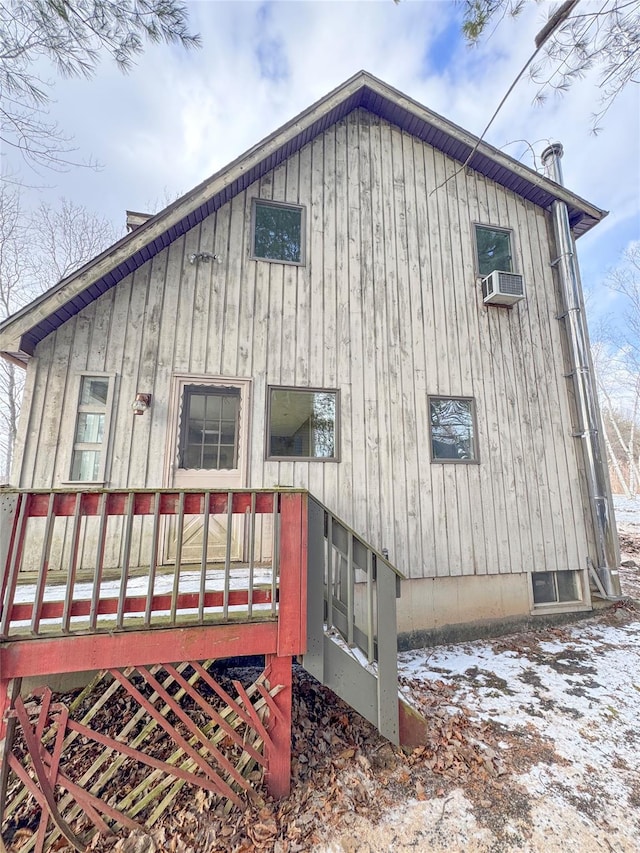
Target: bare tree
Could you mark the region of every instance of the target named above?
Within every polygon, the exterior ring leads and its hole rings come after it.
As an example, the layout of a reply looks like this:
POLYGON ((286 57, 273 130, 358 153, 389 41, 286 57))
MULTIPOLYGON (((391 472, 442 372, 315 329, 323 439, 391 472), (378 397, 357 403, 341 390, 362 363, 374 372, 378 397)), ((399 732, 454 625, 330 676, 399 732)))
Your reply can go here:
POLYGON ((61 198, 58 207, 54 208, 47 204, 41 203, 30 218, 30 231, 38 236, 38 250, 34 255, 30 270, 33 288, 38 292, 42 292, 95 256, 118 238, 118 234, 110 221, 103 217, 90 213, 85 206, 77 205, 65 198, 61 198))
POLYGON ((637 432, 640 413, 640 377, 636 374, 630 374, 616 352, 610 345, 598 340, 592 346, 594 366, 602 414, 602 425, 604 441, 614 490, 630 497, 640 491, 640 462, 637 451, 637 432))
POLYGON ((638 442, 640 427, 640 241, 634 241, 626 249, 619 264, 609 272, 604 284, 620 295, 620 311, 606 323, 601 325, 592 336, 592 349, 604 421, 605 440, 614 481, 626 495, 640 493, 640 458, 638 442))
MULTIPOLYGON (((13 314, 29 301, 89 260, 117 239, 116 231, 107 219, 92 214, 86 209, 62 198, 58 207, 54 208, 43 203, 31 214, 22 209, 19 188, 0 182, 0 322, 13 314)), ((24 380, 24 370, 0 358, 0 482, 7 482, 10 474, 24 380)))
POLYGON ((633 369, 638 372, 640 365, 640 240, 635 240, 630 243, 623 253, 620 263, 608 273, 605 283, 608 288, 621 295, 625 303, 625 319, 623 333, 623 339, 627 352, 627 359, 633 369))
MULTIPOLYGON (((604 0, 597 4, 579 3, 565 21, 552 33, 541 54, 542 58, 531 70, 531 77, 538 85, 538 99, 544 99, 550 91, 565 91, 592 69, 597 69, 601 94, 599 108, 593 115, 594 130, 615 99, 628 84, 640 82, 640 4, 635 0, 604 0)), ((526 6, 524 0, 462 0, 464 8, 463 32, 470 43, 476 43, 488 33, 491 24, 498 25, 505 16, 518 16, 526 6)), ((557 3, 550 8, 550 17, 555 13, 557 3)))
POLYGON ((33 165, 63 169, 70 165, 71 143, 60 128, 48 119, 46 108, 50 100, 51 84, 42 75, 42 60, 49 61, 60 75, 92 77, 103 54, 110 55, 124 72, 131 67, 135 58, 143 52, 145 41, 178 43, 185 47, 199 46, 200 36, 189 33, 187 6, 179 0, 5 0, 0 6, 0 90, 3 96, 0 106, 0 141, 18 149, 26 160, 33 165))
MULTIPOLYGON (((25 228, 21 215, 19 191, 0 182, 0 319, 6 318, 20 307, 27 298, 21 292, 23 282, 25 278, 24 259, 29 253, 30 232, 25 228)), ((23 371, 7 361, 0 360, 0 482, 6 482, 9 476, 12 458, 12 452, 15 439, 23 379, 23 371)))

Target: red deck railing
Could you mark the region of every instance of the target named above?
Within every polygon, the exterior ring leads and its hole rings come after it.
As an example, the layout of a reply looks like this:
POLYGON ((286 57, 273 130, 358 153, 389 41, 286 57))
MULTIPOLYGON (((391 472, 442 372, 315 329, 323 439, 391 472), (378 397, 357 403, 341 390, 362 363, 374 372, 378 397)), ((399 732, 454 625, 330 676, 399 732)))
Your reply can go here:
POLYGON ((3 537, 7 545, 0 589, 0 642, 95 633, 274 619, 281 624, 280 634, 301 636, 300 588, 306 569, 303 555, 291 553, 292 543, 301 536, 303 494, 268 491, 124 491, 77 492, 3 491, 3 537), (187 529, 195 529, 202 544, 195 559, 193 545, 187 557, 183 553, 187 529), (215 525, 223 549, 212 556, 210 530, 215 525), (170 549, 174 552, 171 561, 162 558, 170 549))
POLYGON ((306 603, 308 494, 294 491, 101 490, 97 491, 0 490, 0 807, 4 796, 8 758, 3 762, 2 745, 20 679, 91 670, 111 670, 177 662, 263 654, 269 681, 280 686, 266 725, 270 737, 265 741, 267 782, 272 793, 280 797, 289 791, 292 657, 305 653, 307 640, 306 603))

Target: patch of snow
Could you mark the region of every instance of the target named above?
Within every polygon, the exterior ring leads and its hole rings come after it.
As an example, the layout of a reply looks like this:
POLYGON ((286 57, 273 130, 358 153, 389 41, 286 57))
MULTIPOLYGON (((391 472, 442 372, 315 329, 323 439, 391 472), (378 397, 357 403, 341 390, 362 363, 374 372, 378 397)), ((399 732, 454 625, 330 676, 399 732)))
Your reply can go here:
MULTIPOLYGON (((200 588, 200 571, 182 571, 180 576, 178 593, 198 593, 200 588)), ((147 596, 149 587, 149 575, 138 577, 127 578, 126 597, 147 596)), ((244 567, 231 569, 228 586, 229 590, 249 590, 249 569, 244 567)), ((225 571, 220 569, 206 571, 205 592, 221 591, 225 590, 225 571)), ((160 573, 155 576, 152 595, 170 594, 173 590, 173 575, 169 573, 160 573)), ((59 602, 64 601, 67 586, 62 583, 49 583, 44 589, 43 602, 59 602)), ((13 599, 15 603, 31 603, 35 601, 36 593, 36 584, 18 584, 13 599)), ((99 600, 118 599, 120 592, 120 580, 113 579, 101 581, 99 600)), ((253 581, 253 589, 271 587, 272 581, 272 568, 254 568, 253 581)), ((73 591, 73 601, 91 601, 94 588, 93 582, 76 582, 73 591)), ((198 615, 198 608, 184 608, 177 611, 179 616, 198 615)), ((59 618, 40 619, 41 626, 51 626, 61 623, 59 618)), ((230 613, 247 611, 246 605, 231 605, 227 608, 230 613)), ((223 612, 222 606, 204 608, 204 615, 223 612)), ((86 616, 73 616, 70 621, 73 625, 88 621, 86 616)), ((268 604, 253 604, 253 611, 269 610, 272 605, 268 604)), ((24 627, 30 622, 17 620, 10 623, 13 628, 24 627)), ((153 610, 154 617, 162 617, 170 615, 170 611, 161 611, 153 610)), ((125 617, 140 618, 141 614, 125 612, 125 617)))
POLYGON ((500 724, 510 731, 526 732, 532 727, 552 742, 559 762, 535 765, 528 773, 513 778, 532 798, 532 837, 518 849, 537 851, 559 850, 580 853, 594 850, 640 851, 640 824, 634 803, 638 790, 638 708, 640 704, 640 635, 638 621, 623 625, 579 624, 563 630, 564 643, 547 637, 541 643, 526 635, 404 653, 399 655, 399 674, 420 681, 442 681, 455 687, 454 702, 469 709, 478 718, 500 724))
POLYGON ((621 495, 613 495, 613 501, 617 526, 624 531, 636 531, 640 532, 640 496, 636 496, 631 498, 627 498, 621 495))

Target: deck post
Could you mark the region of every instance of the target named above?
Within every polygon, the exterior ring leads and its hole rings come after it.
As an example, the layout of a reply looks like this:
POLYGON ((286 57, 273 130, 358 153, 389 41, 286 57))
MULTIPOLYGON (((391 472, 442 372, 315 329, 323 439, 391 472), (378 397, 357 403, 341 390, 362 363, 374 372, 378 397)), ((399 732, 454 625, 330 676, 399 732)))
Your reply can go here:
POLYGON ((4 581, 6 578, 8 568, 10 551, 10 544, 13 538, 19 497, 17 493, 13 493, 7 494, 0 492, 0 589, 4 590, 4 581))
POLYGON ((17 678, 13 679, 0 679, 0 825, 3 821, 9 767, 8 758, 12 748, 15 725, 15 718, 7 718, 7 713, 12 707, 21 689, 21 679, 17 678))
POLYGON ((300 493, 282 493, 280 498, 279 571, 278 653, 283 656, 303 654, 306 650, 307 630, 307 552, 308 530, 308 495, 300 493))
POLYGON ((275 709, 268 712, 266 725, 271 741, 264 744, 266 760, 266 783, 269 794, 276 799, 286 797, 290 794, 291 771, 292 688, 292 668, 293 658, 289 656, 266 655, 265 660, 265 673, 269 689, 275 686, 284 687, 274 698, 275 709))

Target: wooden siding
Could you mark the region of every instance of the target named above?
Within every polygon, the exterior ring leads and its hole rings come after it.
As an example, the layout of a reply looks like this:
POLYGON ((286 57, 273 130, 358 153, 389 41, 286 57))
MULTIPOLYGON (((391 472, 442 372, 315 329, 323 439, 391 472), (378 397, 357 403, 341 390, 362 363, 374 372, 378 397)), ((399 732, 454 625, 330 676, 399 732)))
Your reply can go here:
POLYGON ((13 482, 26 488, 59 486, 68 479, 75 417, 78 371, 113 374, 115 385, 106 482, 109 487, 157 487, 167 484, 167 441, 173 373, 252 379, 248 486, 259 488, 280 485, 307 488, 412 578, 585 568, 587 533, 567 390, 547 213, 471 170, 464 170, 440 152, 364 110, 357 110, 322 134, 202 222, 43 341, 29 367, 30 406, 25 406, 20 443, 21 474, 13 482), (341 389, 341 462, 264 461, 264 436, 267 390, 269 384, 341 389), (249 260, 251 199, 257 196, 306 206, 306 265, 298 266, 249 260), (473 222, 514 229, 515 267, 525 278, 528 298, 511 309, 484 306, 475 270, 473 222), (428 394, 473 397, 476 404, 480 464, 433 464, 429 457, 428 394), (130 407, 137 391, 154 395, 149 413, 134 418, 130 407), (223 263, 189 263, 189 254, 200 251, 217 252, 223 263))

